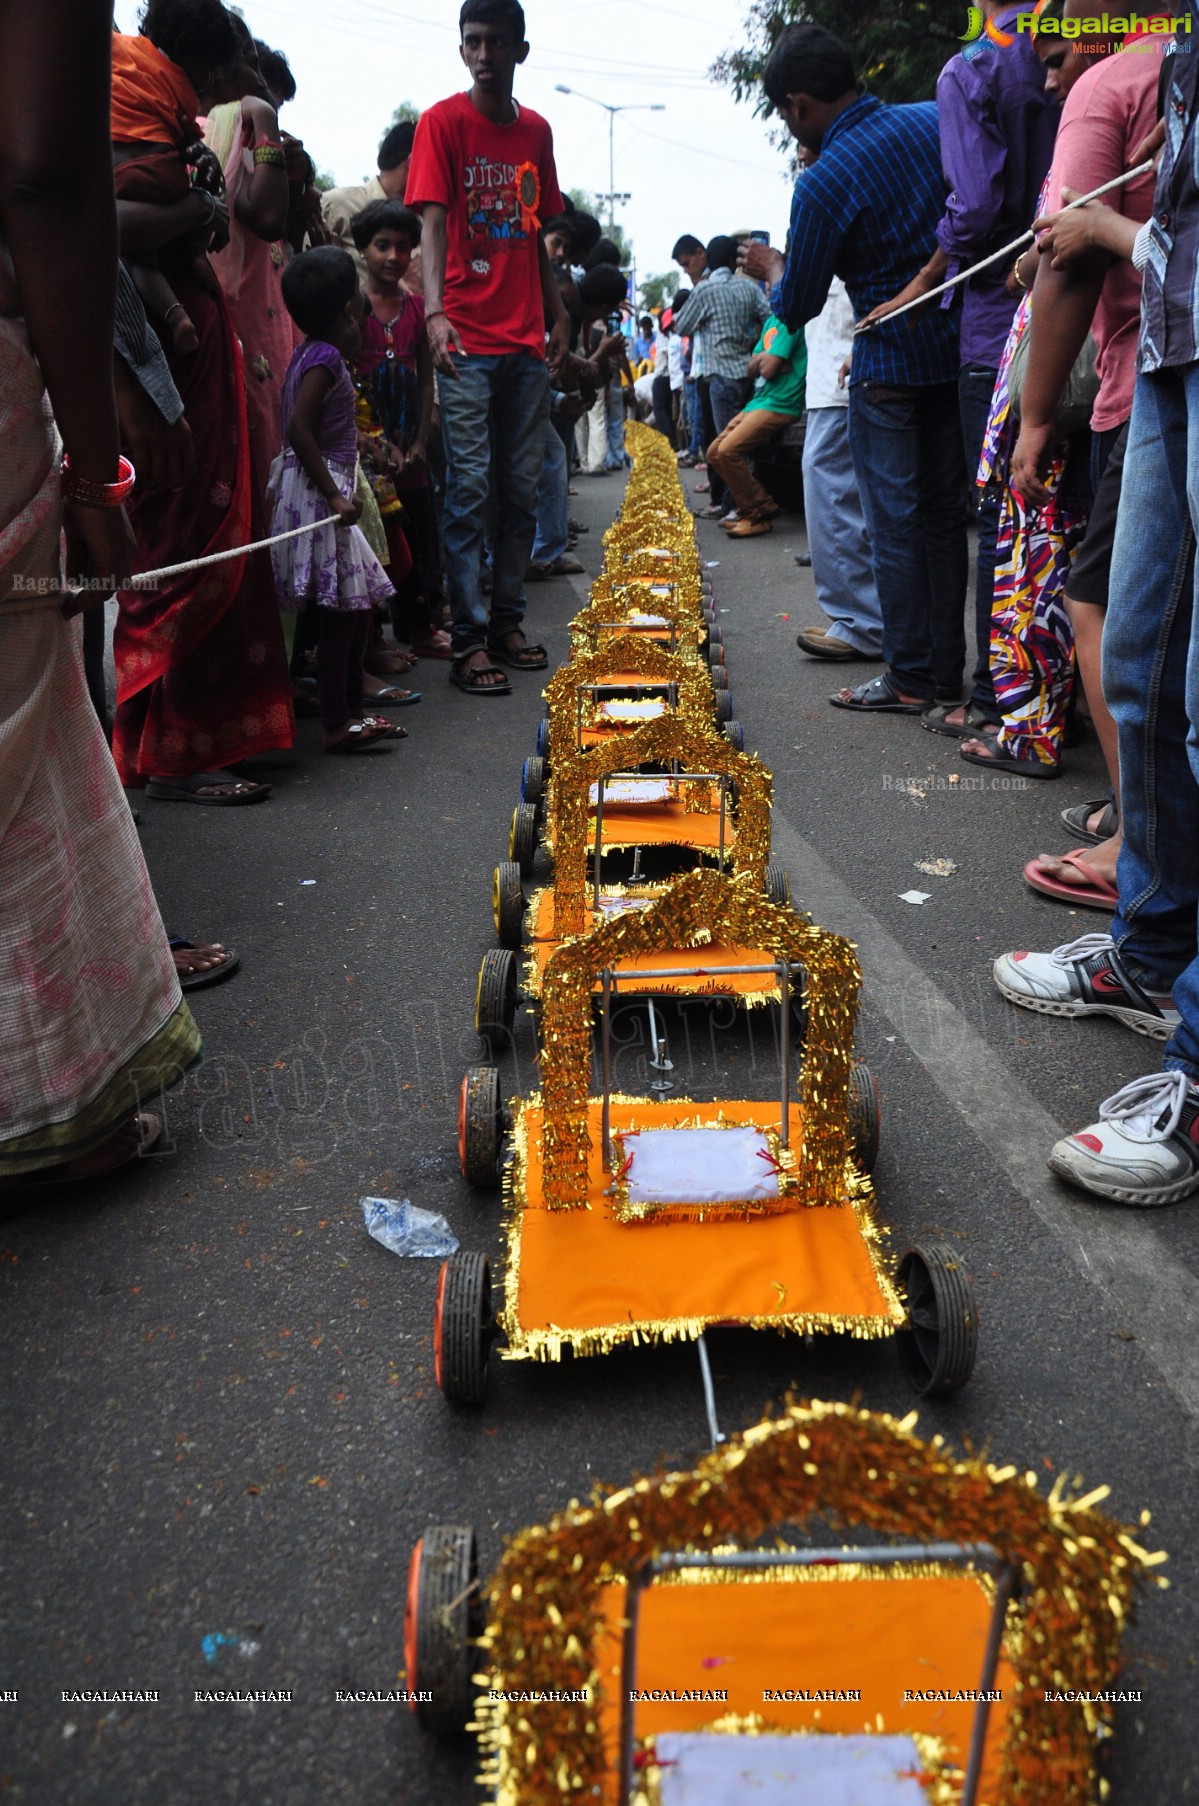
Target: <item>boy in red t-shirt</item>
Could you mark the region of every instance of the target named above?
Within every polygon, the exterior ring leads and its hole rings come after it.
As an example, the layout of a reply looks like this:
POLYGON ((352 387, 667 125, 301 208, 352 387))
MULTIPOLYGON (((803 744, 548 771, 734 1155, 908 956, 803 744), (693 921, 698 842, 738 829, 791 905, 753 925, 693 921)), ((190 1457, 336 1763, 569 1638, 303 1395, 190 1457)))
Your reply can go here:
POLYGON ((535 671, 547 667, 546 650, 525 640, 523 580, 534 542, 536 498, 549 405, 549 380, 568 350, 569 322, 540 237, 540 219, 562 212, 549 125, 511 97, 515 70, 528 56, 523 10, 516 0, 465 0, 460 16, 461 54, 473 87, 425 110, 418 124, 407 184, 406 203, 423 216, 421 247, 427 326, 438 385, 447 473, 443 538, 453 621, 451 681, 470 694, 508 694, 512 688, 501 666, 535 671), (480 583, 493 442, 498 477, 490 618, 480 583))

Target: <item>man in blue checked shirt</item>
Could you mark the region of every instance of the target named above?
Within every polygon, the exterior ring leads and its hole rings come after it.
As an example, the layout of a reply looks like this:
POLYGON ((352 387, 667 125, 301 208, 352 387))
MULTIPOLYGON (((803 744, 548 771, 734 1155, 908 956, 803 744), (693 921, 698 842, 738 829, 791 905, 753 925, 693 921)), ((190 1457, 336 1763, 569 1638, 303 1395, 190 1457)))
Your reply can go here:
MULTIPOLYGON (((958 401, 959 339, 957 312, 929 308, 857 337, 850 375, 849 438, 871 539, 888 669, 880 678, 832 696, 835 706, 861 711, 920 714, 932 704, 960 701, 964 666, 963 623, 968 572, 963 445, 958 401)), ((761 72, 766 95, 798 141, 816 159, 795 184, 788 260, 763 258, 750 246, 742 262, 751 273, 778 276, 771 309, 794 330, 821 313, 834 274, 843 279, 858 320, 914 278, 934 241, 946 200, 935 103, 892 107, 858 91, 849 52, 837 37, 813 25, 784 30, 761 72)))

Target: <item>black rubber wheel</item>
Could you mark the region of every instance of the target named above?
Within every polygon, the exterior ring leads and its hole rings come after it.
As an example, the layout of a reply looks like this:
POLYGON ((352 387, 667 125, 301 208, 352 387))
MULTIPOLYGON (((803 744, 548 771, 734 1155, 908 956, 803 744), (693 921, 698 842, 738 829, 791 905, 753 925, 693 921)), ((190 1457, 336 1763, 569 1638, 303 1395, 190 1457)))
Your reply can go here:
POLYGON ((536 755, 541 758, 548 768, 550 745, 550 724, 548 716, 541 718, 538 724, 535 746, 536 755))
POLYGON ((710 668, 710 678, 715 690, 727 690, 729 682, 727 670, 722 666, 715 666, 710 668))
POLYGON ((525 902, 519 865, 512 861, 503 861, 496 867, 493 879, 492 901, 493 915, 497 939, 501 947, 518 951, 522 945, 525 902))
POLYGON ((898 1335, 900 1357, 910 1384, 919 1397, 944 1395, 960 1389, 973 1373, 977 1349, 978 1315, 970 1276, 955 1250, 939 1243, 906 1249, 899 1263, 898 1278, 908 1311, 908 1324, 898 1335))
POLYGON ((880 1145, 880 1111, 876 1081, 866 1065, 859 1063, 852 1066, 849 1081, 849 1112, 853 1155, 865 1172, 871 1172, 877 1159, 880 1145))
POLYGON ((460 1091, 458 1132, 460 1165, 464 1178, 474 1189, 493 1190, 500 1184, 501 1175, 500 1162, 503 1131, 503 1118, 498 1069, 494 1066, 480 1064, 467 1069, 460 1091))
POLYGON ((522 877, 527 877, 532 871, 538 840, 537 811, 532 804, 521 802, 514 811, 509 835, 509 858, 518 865, 522 877))
POLYGON ((718 724, 722 724, 732 718, 732 701, 731 694, 727 687, 715 690, 714 705, 715 718, 718 724))
POLYGON ((723 641, 722 632, 718 625, 713 624, 709 626, 708 639, 709 646, 723 646, 723 641))
POLYGON ((787 871, 778 861, 772 860, 765 865, 764 888, 768 900, 779 907, 788 908, 791 902, 790 879, 787 871))
POLYGON ((493 1047, 507 1046, 511 1041, 517 1001, 517 956, 509 949, 490 949, 484 956, 480 970, 476 998, 476 1033, 490 1041, 493 1047))
POLYGON ((484 1402, 487 1382, 488 1360, 496 1329, 492 1313, 490 1267, 485 1254, 459 1251, 443 1263, 439 1280, 434 1326, 435 1377, 442 1393, 448 1403, 478 1406, 484 1402))
POLYGON ((522 772, 521 794, 523 802, 531 805, 539 811, 544 800, 545 780, 545 765, 541 757, 534 755, 524 761, 522 772))
POLYGON ((717 643, 709 643, 707 650, 707 661, 710 666, 725 665, 724 647, 717 643))
POLYGON ((411 1556, 405 1626, 406 1684, 411 1691, 432 1693, 430 1699, 417 1702, 414 1709, 422 1729, 440 1735, 462 1735, 474 1713, 474 1687, 471 1678, 479 1660, 475 1646, 484 1629, 475 1532, 467 1526, 432 1525, 425 1529, 411 1556))
POLYGON ((723 735, 737 751, 743 752, 745 748, 744 732, 741 722, 730 720, 724 723, 722 729, 723 735))

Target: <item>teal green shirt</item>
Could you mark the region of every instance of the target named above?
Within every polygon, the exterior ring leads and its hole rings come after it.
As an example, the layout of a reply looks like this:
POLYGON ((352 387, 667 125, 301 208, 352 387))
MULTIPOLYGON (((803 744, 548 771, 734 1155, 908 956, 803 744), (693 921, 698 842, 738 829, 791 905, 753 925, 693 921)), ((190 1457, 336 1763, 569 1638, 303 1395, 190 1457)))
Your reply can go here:
POLYGON ((773 314, 767 318, 755 350, 755 355, 764 352, 786 361, 787 367, 776 379, 766 381, 746 404, 746 410, 765 409, 799 418, 804 412, 807 357, 806 343, 803 328, 793 331, 773 314))

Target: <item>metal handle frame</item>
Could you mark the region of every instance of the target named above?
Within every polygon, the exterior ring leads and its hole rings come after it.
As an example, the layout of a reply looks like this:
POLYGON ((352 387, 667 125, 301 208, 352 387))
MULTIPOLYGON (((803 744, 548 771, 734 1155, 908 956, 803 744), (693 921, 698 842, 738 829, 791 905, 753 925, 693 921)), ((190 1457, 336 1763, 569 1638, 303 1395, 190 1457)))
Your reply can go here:
MULTIPOLYGON (((758 1569, 817 1566, 861 1565, 894 1567, 928 1562, 990 1572, 995 1578, 995 1592, 985 1645, 979 1693, 990 1693, 1000 1657, 1008 1603, 1020 1593, 1018 1569, 989 1544, 915 1543, 879 1548, 711 1552, 667 1552, 643 1565, 627 1582, 621 1673, 620 1806, 627 1806, 632 1797, 635 1709, 630 1694, 635 1685, 638 1622, 641 1596, 661 1574, 692 1569, 758 1569)), ((991 1703, 985 1697, 976 1703, 960 1806, 976 1806, 991 1703)))

